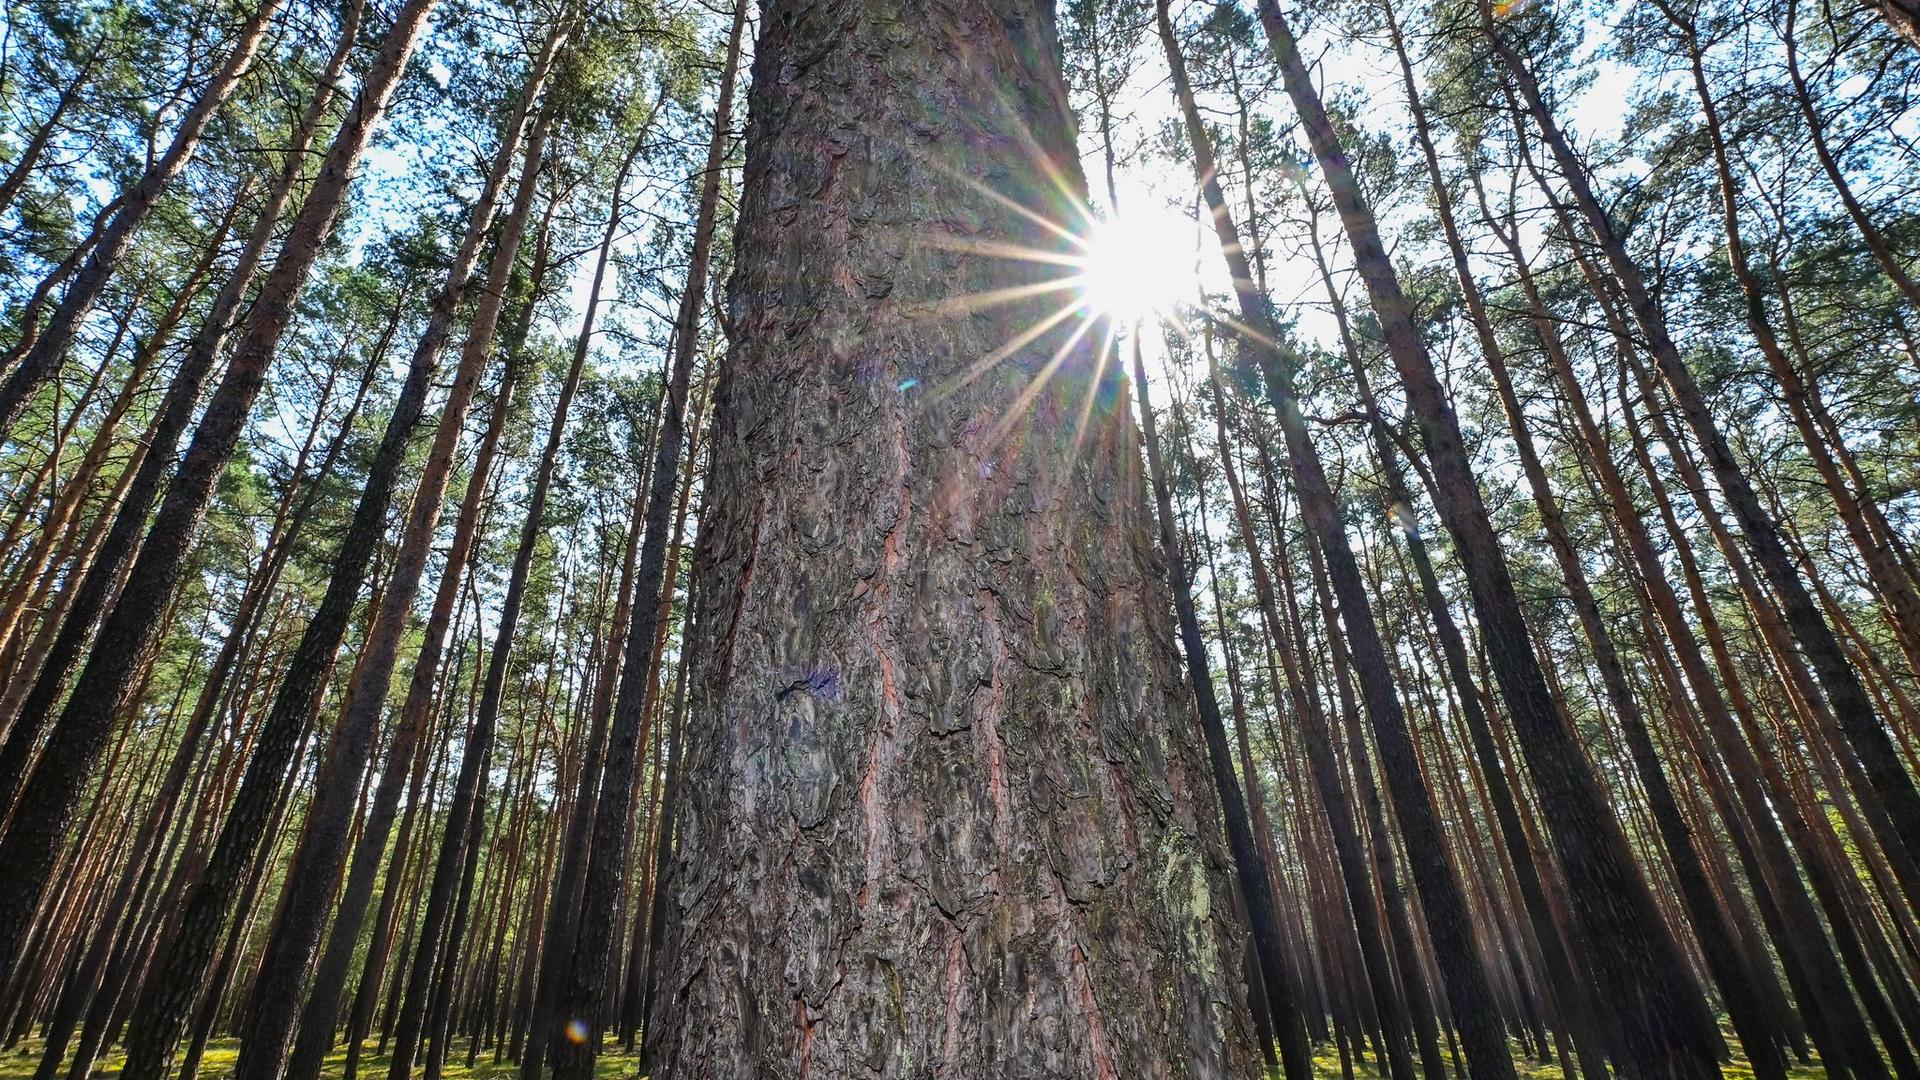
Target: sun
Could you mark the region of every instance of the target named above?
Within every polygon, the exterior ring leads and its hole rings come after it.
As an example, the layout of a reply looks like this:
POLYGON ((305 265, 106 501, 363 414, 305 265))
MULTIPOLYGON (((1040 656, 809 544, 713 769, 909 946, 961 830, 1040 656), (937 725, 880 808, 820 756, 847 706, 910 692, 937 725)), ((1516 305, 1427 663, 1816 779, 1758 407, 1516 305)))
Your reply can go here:
POLYGON ((1191 304, 1198 293, 1198 285, 1192 222, 1169 212, 1151 213, 1145 211, 1097 224, 1083 240, 1076 280, 1081 298, 1091 312, 1128 327, 1173 314, 1183 305, 1191 304))

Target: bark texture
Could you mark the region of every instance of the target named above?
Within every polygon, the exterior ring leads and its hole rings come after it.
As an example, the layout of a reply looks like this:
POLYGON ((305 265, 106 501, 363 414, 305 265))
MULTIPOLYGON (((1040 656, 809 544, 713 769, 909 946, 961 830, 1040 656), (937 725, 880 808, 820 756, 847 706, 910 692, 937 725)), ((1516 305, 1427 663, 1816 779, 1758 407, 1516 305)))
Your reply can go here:
POLYGON ((1060 269, 988 252, 1002 244, 1059 251, 1065 242, 1037 218, 1068 222, 1081 188, 1049 11, 1017 0, 973 0, 942 7, 772 3, 765 7, 755 67, 731 322, 737 339, 719 382, 710 514, 698 559, 685 819, 672 872, 673 939, 657 1014, 665 1077, 853 1075, 1032 1077, 1246 1076, 1258 1073, 1215 803, 1174 664, 1130 420, 1118 411, 1122 372, 1093 346, 1105 333, 1068 319, 1040 333, 1060 295, 993 303, 966 301, 1059 276, 1060 269))

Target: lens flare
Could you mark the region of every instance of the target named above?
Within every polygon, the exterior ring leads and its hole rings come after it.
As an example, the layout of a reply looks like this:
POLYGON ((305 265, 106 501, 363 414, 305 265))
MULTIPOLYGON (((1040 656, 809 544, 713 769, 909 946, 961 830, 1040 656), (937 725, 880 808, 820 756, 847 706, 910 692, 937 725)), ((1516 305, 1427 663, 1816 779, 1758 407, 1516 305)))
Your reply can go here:
POLYGON ((1142 213, 1098 224, 1085 240, 1077 286, 1090 309, 1125 326, 1174 314, 1180 305, 1191 301, 1197 290, 1191 223, 1170 213, 1142 213))

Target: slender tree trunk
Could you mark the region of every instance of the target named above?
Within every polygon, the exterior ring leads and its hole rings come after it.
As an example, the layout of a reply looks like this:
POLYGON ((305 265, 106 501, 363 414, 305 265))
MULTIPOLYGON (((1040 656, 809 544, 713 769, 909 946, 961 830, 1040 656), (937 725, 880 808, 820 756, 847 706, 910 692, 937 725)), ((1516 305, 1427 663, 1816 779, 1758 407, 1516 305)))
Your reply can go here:
POLYGON ((261 0, 237 33, 225 61, 201 91, 176 128, 168 147, 121 196, 95 247, 66 290, 51 319, 0 386, 0 437, 9 432, 37 389, 55 375, 83 321, 99 299, 149 213, 191 161, 210 122, 245 75, 283 0, 261 0))
MULTIPOLYGON (((1728 264, 1741 290, 1747 326, 1777 382, 1788 413, 1886 609, 1896 638, 1912 670, 1920 674, 1920 595, 1894 553, 1881 544, 1814 420, 1811 388, 1796 367, 1773 328, 1760 282, 1750 265, 1740 223, 1739 195, 1718 109, 1707 82, 1702 47, 1694 25, 1664 0, 1658 4, 1684 42, 1694 86, 1711 146, 1719 190, 1728 264)), ((1905 852, 1902 837, 1880 829, 1875 834, 1884 846, 1905 852)), ((1904 881, 1910 903, 1920 903, 1920 882, 1904 881)))
POLYGON ((1479 2, 1482 33, 1493 44, 1560 171, 1574 202, 1612 271, 1649 351, 1696 439, 1753 558, 1775 594, 1787 624, 1816 675, 1847 741, 1851 743, 1901 837, 1920 837, 1920 793, 1901 762, 1888 733, 1832 629, 1826 624, 1783 544, 1777 523, 1768 515, 1711 412, 1704 395, 1668 331, 1663 312, 1604 207, 1600 203, 1584 167, 1554 119, 1530 67, 1495 25, 1489 4, 1479 2))
MULTIPOLYGON (((90 693, 69 697, 35 773, 22 781, 10 824, 0 842, 0 952, 11 953, 26 917, 45 887, 54 849, 111 728, 112 720, 172 593, 219 476, 236 446, 249 409, 291 317, 297 294, 337 220, 357 163, 411 53, 427 14, 438 0, 411 0, 381 56, 376 59, 302 209, 291 222, 281 253, 250 313, 235 357, 149 529, 148 514, 230 324, 300 172, 299 153, 292 154, 233 273, 184 359, 143 463, 15 720, 13 738, 48 724, 92 630, 131 561, 130 587, 112 605, 82 672, 90 693)), ((318 95, 302 119, 301 143, 312 138, 325 104, 318 95)))
MULTIPOLYGON (((1504 355, 1487 331, 1483 350, 1552 550, 1599 672, 1606 698, 1623 735, 1685 905, 1688 920, 1756 1076, 1785 1078, 1787 1064, 1773 1044, 1756 977, 1738 954, 1732 932, 1712 894, 1695 841, 1683 817, 1612 636, 1533 441, 1529 420, 1514 388, 1504 355)), ((1589 457, 1603 471, 1611 468, 1610 449, 1589 420, 1582 427, 1589 457)), ((1558 367, 1564 363, 1554 326, 1536 306, 1536 327, 1558 367)))
MULTIPOLYGON (((310 479, 307 475, 308 461, 327 417, 332 376, 292 467, 291 480, 277 507, 261 557, 260 569, 249 579, 230 620, 230 630, 202 680, 200 690, 172 760, 157 790, 140 833, 144 838, 126 864, 121 886, 129 901, 137 880, 150 877, 156 868, 152 860, 165 820, 172 814, 215 714, 231 672, 252 640, 261 601, 272 591, 308 519, 321 487, 341 453, 376 372, 385 359, 385 340, 370 352, 370 361, 352 401, 310 479)), ((107 1020, 96 1010, 89 1010, 86 996, 76 999, 64 1028, 58 1016, 48 1029, 38 1080, 51 1080, 81 1011, 87 1011, 83 1040, 68 1076, 73 1080, 84 1080, 100 1047, 100 1032, 107 1020)), ((117 965, 100 988, 116 1001, 124 983, 124 965, 117 965)), ((102 953, 96 963, 105 966, 110 958, 102 953)), ((397 326, 400 312, 396 309, 393 325, 397 326)))
MULTIPOLYGON (((417 972, 436 928, 434 897, 449 885, 451 871, 466 854, 467 835, 466 818, 479 812, 484 793, 490 748, 504 690, 513 632, 518 619, 535 549, 542 534, 546 499, 562 441, 567 415, 579 381, 590 344, 592 320, 590 314, 579 336, 550 424, 547 441, 535 473, 530 500, 505 592, 474 725, 466 741, 462 767, 449 811, 449 824, 436 866, 422 947, 415 960, 417 972)), ((589 308, 596 307, 607 251, 619 216, 620 184, 615 184, 614 209, 605 232, 589 308)), ((458 938, 448 938, 448 949, 458 944, 458 938)))
POLYGON ((108 39, 104 33, 90 51, 85 61, 78 65, 73 76, 64 86, 47 118, 39 124, 16 156, 4 180, 0 180, 0 214, 4 214, 13 204, 33 174, 42 156, 58 132, 67 113, 79 100, 81 92, 97 71, 99 63, 106 51, 108 39))
MULTIPOLYGON (((411 825, 419 805, 420 777, 432 755, 424 749, 444 656, 463 581, 467 581, 483 529, 480 515, 520 378, 527 364, 524 346, 545 260, 537 256, 526 297, 503 346, 505 369, 469 472, 469 477, 406 695, 361 837, 354 849, 346 882, 300 1023, 288 1069, 289 1080, 316 1080, 330 1047, 362 924, 369 907, 403 784, 409 789, 408 805, 389 870, 367 963, 348 1026, 349 1064, 357 1063, 358 1037, 363 1037, 391 937, 392 923, 408 855, 417 831, 411 825)), ((417 494, 387 588, 418 592, 418 573, 423 572, 437 510, 429 515, 417 494)), ((445 463, 430 454, 425 479, 444 485, 451 476, 451 457, 458 435, 447 438, 445 463)), ((385 686, 376 697, 384 702, 385 686)))
MULTIPOLYGON (((419 581, 420 556, 384 587, 380 607, 349 686, 342 714, 323 753, 304 832, 292 862, 279 916, 274 921, 262 962, 265 976, 253 999, 234 1075, 241 1080, 278 1080, 307 993, 312 962, 336 898, 354 814, 353 790, 367 765, 395 659, 400 629, 404 628, 419 581)), ((452 267, 434 305, 376 463, 363 490, 356 528, 365 514, 369 539, 379 539, 400 461, 425 405, 425 394, 451 332, 455 313, 489 228, 506 175, 518 151, 524 122, 563 34, 551 34, 499 146, 452 267)), ((409 514, 409 526, 425 518, 426 528, 403 535, 413 556, 430 544, 452 456, 478 376, 471 355, 485 356, 504 299, 505 287, 531 205, 545 129, 536 121, 514 206, 476 313, 456 383, 436 432, 434 451, 446 444, 449 453, 432 457, 409 514)), ((335 580, 353 565, 343 558, 336 563, 335 580)), ((356 595, 365 563, 350 585, 356 595)))
MULTIPOLYGON (((202 883, 190 894, 182 928, 166 952, 158 994, 169 984, 196 982, 212 959, 214 937, 225 918, 234 882, 260 837, 260 823, 273 812, 272 797, 293 754, 313 726, 332 665, 385 528, 390 503, 409 443, 424 410, 441 349, 416 350, 363 484, 351 523, 334 557, 326 591, 285 670, 202 883)), ((244 1033, 239 1074, 254 1077, 277 1076, 300 998, 313 943, 290 955, 286 936, 270 943, 266 961, 269 981, 257 999, 268 1028, 244 1033)), ((336 749, 355 735, 336 728, 334 742, 316 778, 313 814, 329 803, 344 802, 341 815, 350 819, 365 766, 364 748, 357 758, 336 749)), ((319 907, 310 936, 315 939, 337 883, 337 859, 321 897, 295 889, 285 893, 273 925, 297 930, 286 902, 305 895, 319 907)), ((318 873, 301 862, 329 839, 325 816, 308 831, 293 857, 292 881, 314 886, 318 873)), ((156 1020, 147 1027, 148 1047, 164 1045, 169 1039, 156 1020)), ((332 842, 344 852, 345 834, 332 842)))
MULTIPOLYGON (((435 967, 450 903, 462 874, 462 839, 467 832, 466 816, 478 795, 475 763, 464 758, 443 845, 433 873, 426 909, 426 920, 409 974, 407 996, 399 1018, 398 1040, 389 1063, 389 1077, 399 1080, 409 1076, 424 1033, 428 991, 435 967)), ((488 273, 487 293, 503 298, 511 277, 519 241, 525 233, 553 115, 549 109, 536 119, 527 145, 519 189, 488 273)), ((487 319, 474 322, 462 358, 462 378, 472 367, 471 379, 477 381, 479 367, 487 354, 500 308, 498 301, 484 305, 491 310, 487 319)), ((444 492, 445 475, 436 476, 436 487, 444 492)), ((431 524, 424 529, 423 543, 431 539, 431 524)), ((477 742, 470 732, 468 748, 471 754, 477 742)))
MULTIPOLYGON (((1908 272, 1890 246, 1885 235, 1858 199, 1827 136, 1825 121, 1799 63, 1799 41, 1796 31, 1798 1, 1788 0, 1784 26, 1780 30, 1792 95, 1807 126, 1814 156, 1871 255, 1910 306, 1920 311, 1920 283, 1908 272)), ((1870 5, 1883 14, 1892 25, 1912 41, 1916 32, 1916 10, 1912 0, 1872 0, 1870 5)))
POLYGON ((604 760, 623 635, 631 616, 634 574, 648 485, 639 485, 631 507, 620 586, 612 620, 613 631, 603 646, 603 662, 596 682, 587 742, 569 813, 542 934, 538 968, 528 994, 526 1028, 519 1052, 519 1080, 537 1080, 546 1062, 550 1038, 558 1022, 559 998, 571 963, 582 876, 592 834, 597 793, 604 760))
MULTIPOLYGON (((1227 736, 1214 689, 1206 647, 1194 605, 1160 451, 1150 395, 1135 328, 1133 371, 1160 537, 1184 651, 1215 786, 1223 808, 1229 848, 1249 918, 1274 1022, 1278 1025, 1283 1062, 1289 1080, 1303 1080, 1311 1075, 1311 1049, 1284 975, 1287 960, 1277 927, 1271 883, 1233 767, 1227 736)), ((1388 1037, 1394 1080, 1412 1080, 1403 1016, 1397 1015, 1383 948, 1360 858, 1351 812, 1333 768, 1326 732, 1303 713, 1299 719, 1308 726, 1306 736, 1324 804, 1332 825, 1361 938, 1376 1008, 1394 1018, 1388 1037)), ((1261 565, 1250 532, 1244 535, 1255 568, 1261 565)), ((1263 590, 1263 608, 1271 615, 1271 590, 1263 590)), ((1256 568, 1256 581, 1264 581, 1264 573, 1256 568)))
MULTIPOLYGON (((1649 599, 1670 629, 1668 638, 1694 690, 1701 717, 1727 763, 1728 772, 1759 851, 1741 851, 1751 881, 1764 884, 1780 915, 1774 937, 1788 975, 1799 979, 1793 988, 1811 1035, 1828 1064, 1862 1077, 1885 1076, 1885 1065, 1855 1004, 1835 950, 1820 930, 1820 914, 1806 892, 1781 827, 1807 858, 1807 872, 1830 915, 1823 865, 1812 860, 1810 829, 1786 791, 1771 798, 1761 783, 1772 755, 1765 740, 1746 740, 1733 720, 1735 716, 1751 732, 1753 710, 1703 583, 1649 459, 1641 461, 1677 553, 1727 696, 1723 698, 1708 674, 1677 607, 1669 608, 1662 596, 1662 577, 1642 575, 1649 599)), ((1628 348, 1624 322, 1617 320, 1597 276, 1589 279, 1614 329, 1623 366, 1635 372, 1651 420, 1670 445, 1673 461, 1751 603, 1760 599, 1758 588, 1716 511, 1706 500, 1704 481, 1655 408, 1652 385, 1628 348)))

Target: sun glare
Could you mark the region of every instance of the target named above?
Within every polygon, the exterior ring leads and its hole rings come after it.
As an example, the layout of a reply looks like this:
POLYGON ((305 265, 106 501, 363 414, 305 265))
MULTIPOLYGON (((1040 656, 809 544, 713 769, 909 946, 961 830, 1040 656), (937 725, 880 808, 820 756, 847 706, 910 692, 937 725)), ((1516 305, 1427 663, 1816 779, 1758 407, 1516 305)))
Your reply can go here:
POLYGON ((1086 303, 1093 312, 1127 326, 1173 313, 1179 306, 1193 302, 1197 289, 1192 223, 1170 213, 1142 214, 1099 224, 1086 240, 1078 286, 1086 303))

